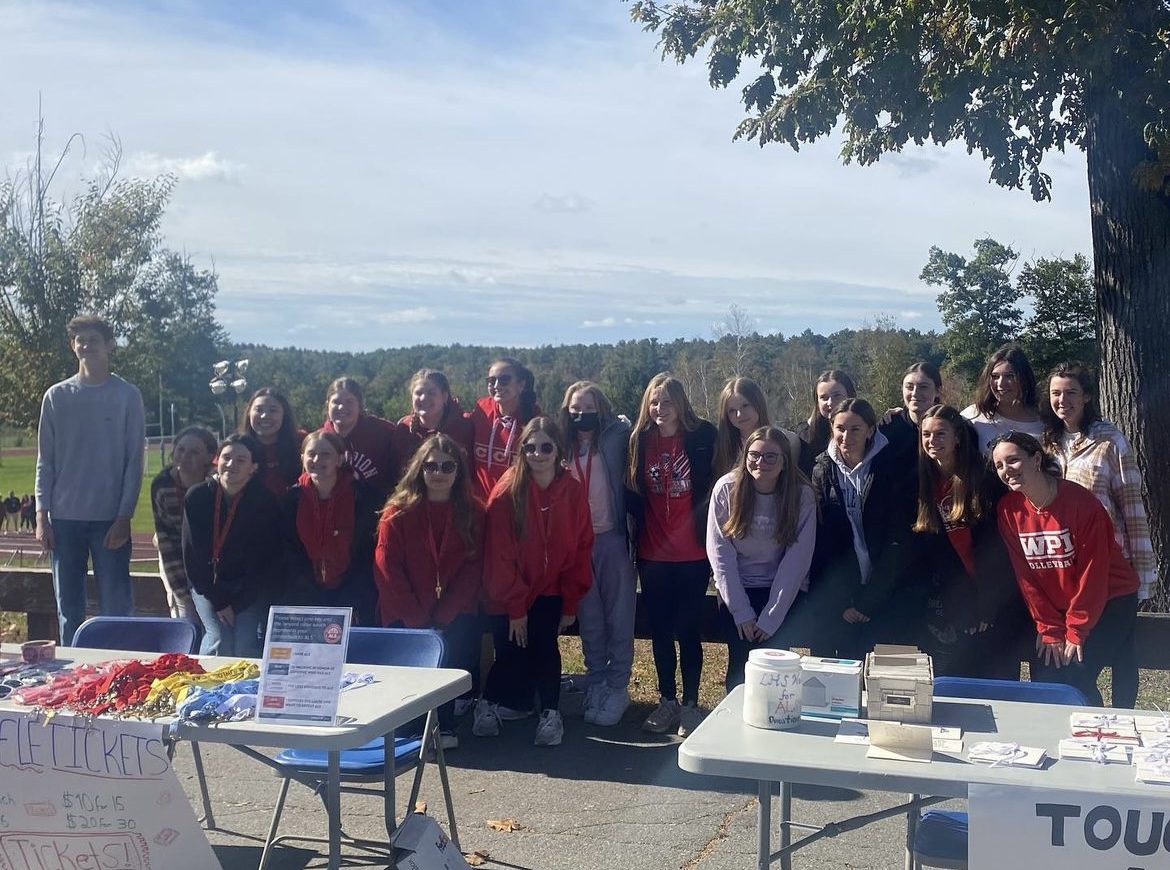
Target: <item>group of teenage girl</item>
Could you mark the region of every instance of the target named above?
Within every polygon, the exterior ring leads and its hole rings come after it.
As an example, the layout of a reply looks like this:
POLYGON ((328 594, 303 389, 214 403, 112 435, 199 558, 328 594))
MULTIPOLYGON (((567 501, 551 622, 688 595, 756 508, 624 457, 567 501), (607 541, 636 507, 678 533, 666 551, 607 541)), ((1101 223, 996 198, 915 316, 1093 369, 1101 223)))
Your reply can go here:
POLYGON ((486 395, 465 411, 441 371, 422 369, 410 381, 411 412, 396 423, 368 413, 360 384, 344 376, 328 386, 322 427, 308 433, 297 428, 287 398, 270 386, 252 395, 239 431, 218 443, 209 429, 191 426, 176 437, 172 462, 151 484, 160 566, 174 615, 200 623, 203 654, 258 657, 271 605, 349 606, 356 624, 437 629, 445 639, 446 664, 472 672, 473 690, 439 711, 445 746, 456 746, 455 717, 471 709, 475 736, 496 736, 505 722, 537 715, 536 746, 562 742, 560 635, 577 622, 584 656, 584 720, 604 727, 619 723, 629 707, 637 586, 650 630, 660 701, 642 724, 648 732, 688 734, 700 722, 701 628, 712 578, 728 645, 727 689, 743 682, 748 653, 757 646, 810 648, 813 654, 859 659, 878 642, 914 642, 933 655, 936 673, 1018 679, 1022 647, 1031 650, 1032 678, 1071 682, 1098 704, 1097 676, 1112 666, 1114 706, 1133 706, 1138 688, 1133 626, 1139 599, 1150 597, 1156 578, 1136 464, 1121 433, 1096 413, 1094 382, 1085 367, 1071 363, 1052 371, 1043 404, 1025 353, 1013 344, 994 353, 980 377, 975 404, 961 412, 941 402, 942 380, 935 365, 916 362, 903 375, 903 406, 878 414, 841 370, 817 378, 812 414, 792 432, 772 424, 762 389, 746 377, 726 382, 715 423, 697 416, 680 381, 666 372, 649 380, 634 422, 616 413, 599 385, 583 380, 569 386, 556 413, 541 410, 532 372, 514 358, 499 358, 487 371, 486 395), (493 636, 494 659, 480 686, 484 634, 493 636))

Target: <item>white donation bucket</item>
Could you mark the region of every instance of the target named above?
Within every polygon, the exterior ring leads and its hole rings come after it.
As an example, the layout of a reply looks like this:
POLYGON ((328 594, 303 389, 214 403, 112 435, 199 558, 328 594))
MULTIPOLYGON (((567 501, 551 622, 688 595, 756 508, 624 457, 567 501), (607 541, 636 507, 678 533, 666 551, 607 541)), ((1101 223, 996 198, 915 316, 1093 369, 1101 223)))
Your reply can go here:
POLYGON ((803 676, 800 655, 787 650, 771 649, 757 649, 751 651, 745 669, 745 692, 743 710, 744 722, 755 727, 776 730, 794 728, 800 723, 803 676))

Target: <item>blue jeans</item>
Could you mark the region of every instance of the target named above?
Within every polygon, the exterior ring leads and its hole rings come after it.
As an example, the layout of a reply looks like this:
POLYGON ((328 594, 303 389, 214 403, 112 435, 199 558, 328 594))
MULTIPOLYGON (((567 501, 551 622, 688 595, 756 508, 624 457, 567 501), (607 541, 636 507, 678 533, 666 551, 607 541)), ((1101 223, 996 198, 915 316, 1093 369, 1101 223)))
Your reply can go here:
POLYGON ((51 565, 58 611, 61 644, 70 645, 77 629, 84 620, 86 611, 86 578, 91 557, 99 594, 101 615, 123 616, 132 615, 133 601, 130 573, 131 544, 129 540, 121 547, 111 550, 103 546, 103 541, 114 520, 88 521, 51 519, 53 538, 51 565))
POLYGON ((235 614, 234 625, 230 626, 220 621, 211 601, 192 589, 191 594, 204 630, 200 646, 200 654, 236 657, 261 658, 263 647, 261 632, 266 628, 269 607, 265 600, 257 601, 235 614))

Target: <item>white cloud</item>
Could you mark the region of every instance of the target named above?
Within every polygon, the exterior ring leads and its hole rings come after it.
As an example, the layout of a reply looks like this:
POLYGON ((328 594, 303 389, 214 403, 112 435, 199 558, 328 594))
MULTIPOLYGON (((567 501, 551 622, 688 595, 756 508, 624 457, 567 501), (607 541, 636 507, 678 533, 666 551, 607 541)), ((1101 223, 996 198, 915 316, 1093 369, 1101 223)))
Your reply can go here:
POLYGON ((128 175, 151 177, 166 173, 174 175, 181 181, 216 181, 237 182, 245 169, 244 165, 222 157, 215 151, 208 151, 195 157, 166 157, 148 152, 137 152, 130 154, 123 164, 128 175))
POLYGON ((548 213, 577 213, 591 211, 594 205, 589 198, 575 193, 560 195, 545 193, 532 205, 540 211, 548 213))

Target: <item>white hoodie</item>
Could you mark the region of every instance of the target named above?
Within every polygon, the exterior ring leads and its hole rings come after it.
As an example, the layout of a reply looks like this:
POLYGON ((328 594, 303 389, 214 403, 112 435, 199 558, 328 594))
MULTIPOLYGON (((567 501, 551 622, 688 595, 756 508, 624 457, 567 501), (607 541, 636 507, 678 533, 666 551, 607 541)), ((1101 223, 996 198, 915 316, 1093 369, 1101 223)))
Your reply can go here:
POLYGON ((888 439, 879 431, 875 431, 871 444, 864 457, 853 469, 848 469, 842 460, 835 440, 830 440, 827 450, 828 454, 833 461, 844 504, 852 529, 855 554, 858 561, 862 586, 866 584, 872 571, 872 567, 863 526, 863 507, 862 492, 870 475, 870 465, 873 458, 888 445, 888 439))

